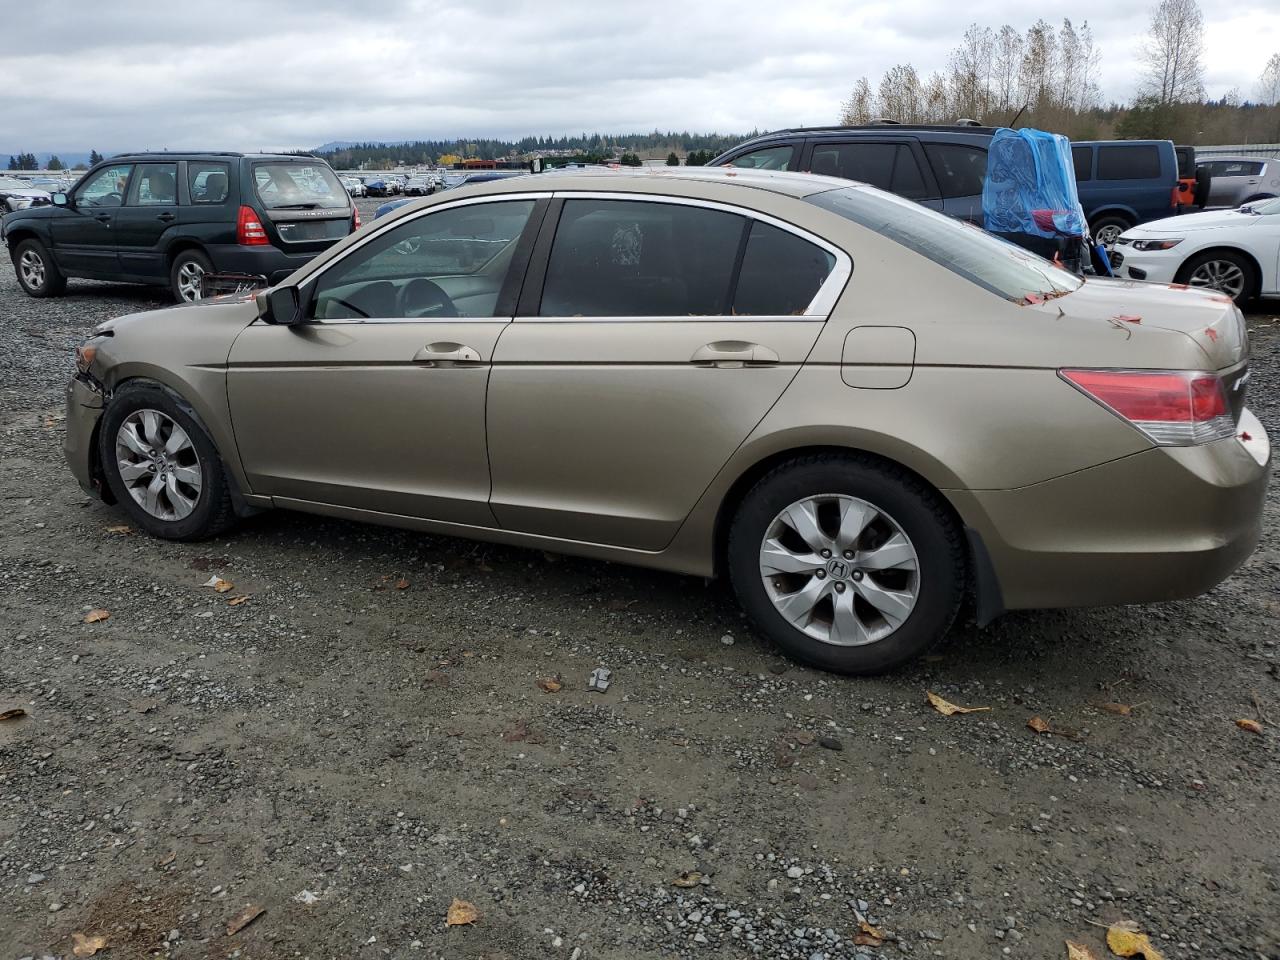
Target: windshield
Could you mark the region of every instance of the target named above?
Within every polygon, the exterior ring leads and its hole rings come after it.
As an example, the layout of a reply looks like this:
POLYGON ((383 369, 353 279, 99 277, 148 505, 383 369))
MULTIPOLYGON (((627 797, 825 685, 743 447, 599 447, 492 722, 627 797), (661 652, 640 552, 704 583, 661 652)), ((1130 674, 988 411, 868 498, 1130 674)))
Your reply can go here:
POLYGON ((1270 215, 1280 214, 1280 197, 1257 201, 1247 204, 1242 208, 1253 214, 1270 215))
POLYGON ((981 230, 894 195, 870 187, 851 187, 832 190, 806 197, 808 202, 853 221, 917 253, 997 295, 1018 303, 1034 302, 1074 291, 1083 284, 1080 278, 1025 250, 981 230))
POLYGON ((267 209, 348 208, 349 200, 346 192, 331 169, 325 164, 315 161, 274 161, 255 164, 254 171, 258 196, 267 209))

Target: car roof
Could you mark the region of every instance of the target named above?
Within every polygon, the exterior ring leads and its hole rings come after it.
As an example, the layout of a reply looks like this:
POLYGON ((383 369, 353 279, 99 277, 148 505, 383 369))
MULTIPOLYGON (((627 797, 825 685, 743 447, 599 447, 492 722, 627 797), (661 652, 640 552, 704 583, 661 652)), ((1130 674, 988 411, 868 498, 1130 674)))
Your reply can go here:
POLYGON ((765 143, 778 139, 788 139, 800 136, 811 137, 835 137, 853 134, 863 135, 890 134, 900 132, 913 133, 924 132, 951 135, 962 134, 991 136, 999 127, 992 126, 959 124, 907 124, 882 122, 867 124, 785 128, 758 135, 735 145, 732 149, 751 144, 765 143))
MULTIPOLYGON (((592 168, 548 171, 540 174, 505 178, 474 185, 475 192, 497 192, 563 190, 626 190, 639 187, 646 192, 653 184, 670 183, 676 191, 682 186, 708 182, 762 190, 797 198, 857 184, 850 180, 807 173, 726 167, 661 167, 635 169, 592 168)), ((459 189, 470 188, 471 184, 465 184, 459 189)))
POLYGON ((114 155, 107 159, 111 161, 126 161, 133 160, 142 161, 158 159, 174 160, 216 158, 242 158, 272 160, 303 161, 316 161, 321 159, 312 155, 266 153, 250 153, 230 151, 153 151, 131 152, 114 155))

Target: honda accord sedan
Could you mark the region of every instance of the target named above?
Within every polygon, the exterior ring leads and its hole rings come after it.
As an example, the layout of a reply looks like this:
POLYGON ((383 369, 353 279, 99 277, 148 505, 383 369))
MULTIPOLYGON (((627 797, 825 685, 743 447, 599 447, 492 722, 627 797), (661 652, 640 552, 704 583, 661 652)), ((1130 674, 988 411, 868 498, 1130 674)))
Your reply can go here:
POLYGON ((418 199, 342 241, 275 287, 256 293, 125 317, 101 325, 80 348, 68 395, 66 454, 77 480, 155 536, 184 541, 214 535, 259 509, 284 508, 708 576, 726 574, 757 630, 806 663, 851 674, 880 671, 918 655, 946 632, 968 596, 982 623, 1009 609, 1156 601, 1197 596, 1231 574, 1255 548, 1270 460, 1269 438, 1245 405, 1249 347, 1241 312, 1222 294, 1107 279, 1082 279, 971 227, 879 190, 832 178, 787 172, 680 168, 642 173, 576 173, 517 178, 418 199))

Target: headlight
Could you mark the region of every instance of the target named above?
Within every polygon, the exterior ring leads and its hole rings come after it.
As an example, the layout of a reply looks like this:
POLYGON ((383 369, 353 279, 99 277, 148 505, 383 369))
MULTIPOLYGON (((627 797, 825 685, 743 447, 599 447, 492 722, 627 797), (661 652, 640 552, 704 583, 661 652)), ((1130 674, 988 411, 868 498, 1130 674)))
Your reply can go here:
POLYGON ((1182 238, 1172 238, 1169 239, 1134 240, 1132 243, 1133 249, 1140 251, 1155 251, 1168 250, 1182 242, 1182 238))
POLYGON ((98 348, 105 335, 94 335, 75 348, 75 364, 78 371, 82 374, 88 374, 95 360, 98 348))

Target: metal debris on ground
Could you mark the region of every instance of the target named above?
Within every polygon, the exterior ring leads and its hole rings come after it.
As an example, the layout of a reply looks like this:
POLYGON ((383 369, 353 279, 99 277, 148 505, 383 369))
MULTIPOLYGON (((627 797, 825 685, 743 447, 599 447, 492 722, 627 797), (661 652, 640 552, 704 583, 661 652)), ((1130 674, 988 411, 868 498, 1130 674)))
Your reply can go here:
POLYGON ((609 687, 611 680, 611 669, 604 667, 598 667, 591 673, 588 684, 588 689, 597 692, 605 692, 609 687))

